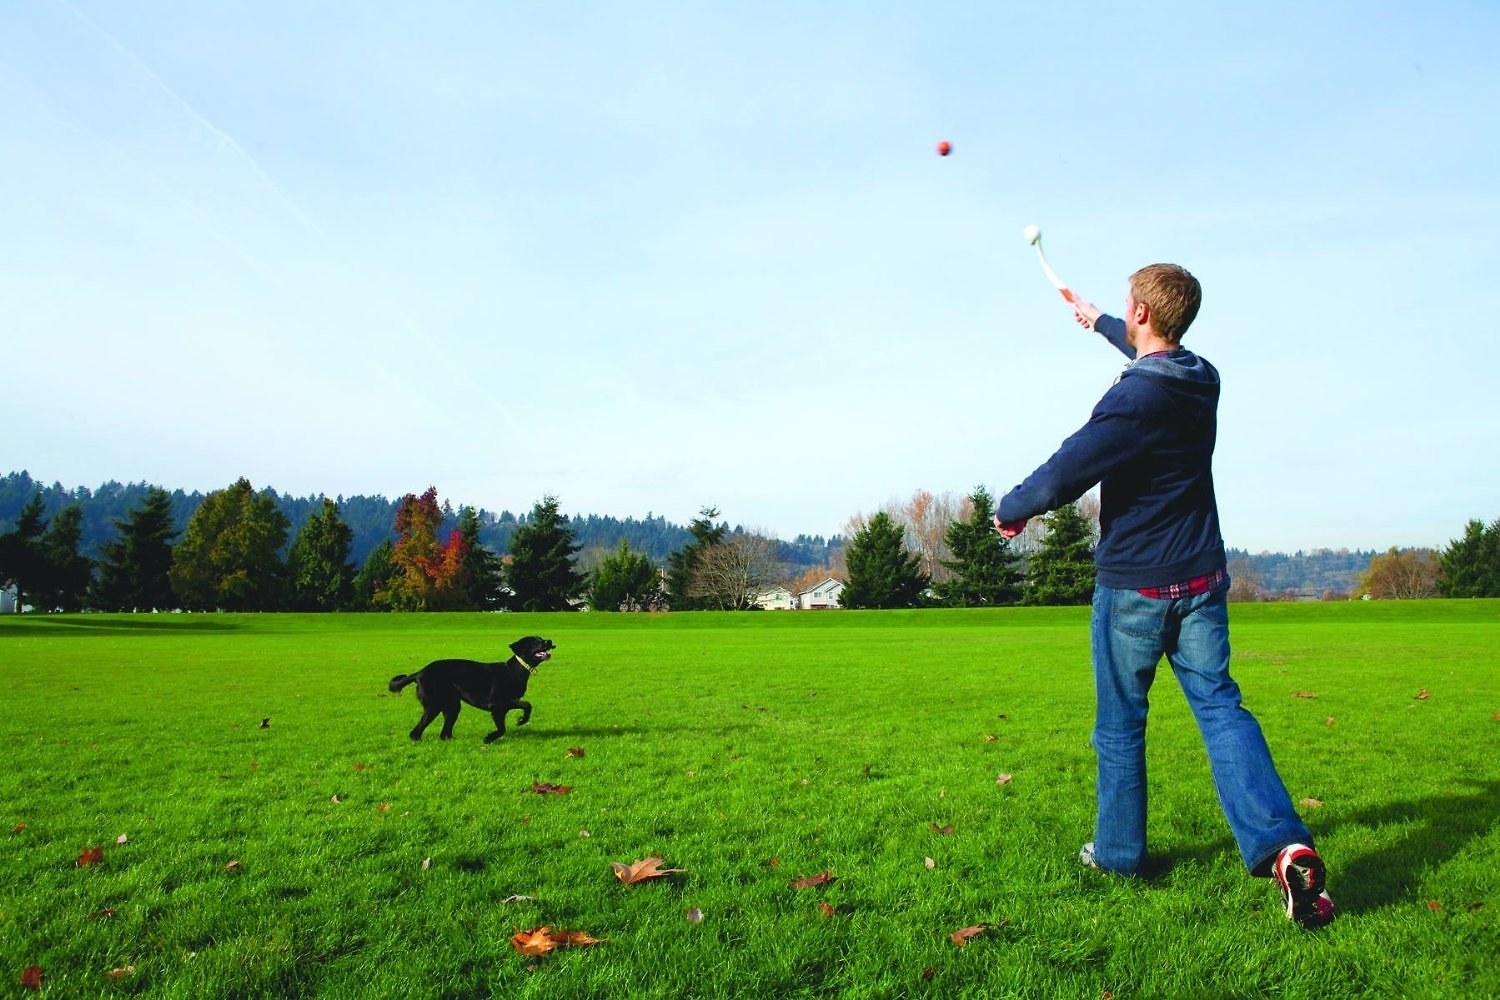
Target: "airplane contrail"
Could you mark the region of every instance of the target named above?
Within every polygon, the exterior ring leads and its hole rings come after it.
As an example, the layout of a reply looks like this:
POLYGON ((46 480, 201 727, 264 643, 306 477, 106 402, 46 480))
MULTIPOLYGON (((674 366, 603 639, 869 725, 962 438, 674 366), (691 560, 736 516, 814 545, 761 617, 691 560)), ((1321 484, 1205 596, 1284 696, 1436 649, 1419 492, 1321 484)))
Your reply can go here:
POLYGON ((199 111, 157 74, 146 62, 68 0, 56 0, 66 9, 144 74, 184 112, 213 137, 216 148, 228 150, 249 166, 256 176, 284 207, 300 222, 322 237, 328 236, 280 187, 249 152, 232 136, 199 111))

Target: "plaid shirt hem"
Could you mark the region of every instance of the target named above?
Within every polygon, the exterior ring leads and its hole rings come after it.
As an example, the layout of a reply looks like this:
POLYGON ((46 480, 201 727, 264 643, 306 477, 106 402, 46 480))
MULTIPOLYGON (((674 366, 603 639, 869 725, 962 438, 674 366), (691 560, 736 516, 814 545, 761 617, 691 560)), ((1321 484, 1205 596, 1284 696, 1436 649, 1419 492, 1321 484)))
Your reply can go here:
POLYGON ((1208 593, 1223 585, 1228 579, 1227 569, 1221 567, 1213 573, 1193 578, 1189 580, 1154 588, 1141 588, 1137 591, 1143 596, 1155 599, 1174 600, 1208 593))

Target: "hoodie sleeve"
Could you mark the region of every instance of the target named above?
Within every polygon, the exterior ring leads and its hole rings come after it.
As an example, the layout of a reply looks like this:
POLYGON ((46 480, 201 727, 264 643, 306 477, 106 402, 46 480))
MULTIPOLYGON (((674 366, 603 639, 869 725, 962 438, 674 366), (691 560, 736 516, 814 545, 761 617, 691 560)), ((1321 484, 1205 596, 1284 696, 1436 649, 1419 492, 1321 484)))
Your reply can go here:
POLYGON ((1147 421, 1131 379, 1121 379, 1097 404, 1088 422, 1065 440, 1051 458, 1001 498, 996 513, 1001 522, 1028 520, 1074 501, 1114 469, 1134 458, 1147 439, 1147 421))
POLYGON ((1105 314, 1101 314, 1095 322, 1093 329, 1129 359, 1134 360, 1136 356, 1136 350, 1128 344, 1126 337, 1126 325, 1122 319, 1105 314))

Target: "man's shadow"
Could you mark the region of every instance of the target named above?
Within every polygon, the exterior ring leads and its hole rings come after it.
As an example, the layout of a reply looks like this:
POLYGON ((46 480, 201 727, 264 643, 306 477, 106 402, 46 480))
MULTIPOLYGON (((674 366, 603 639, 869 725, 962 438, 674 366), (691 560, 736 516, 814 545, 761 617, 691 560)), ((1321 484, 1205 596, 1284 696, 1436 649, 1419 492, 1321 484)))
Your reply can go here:
MULTIPOLYGON (((1413 900, 1424 873, 1453 859, 1472 843, 1490 833, 1500 821, 1500 782, 1461 778, 1452 790, 1356 810, 1320 827, 1325 831, 1353 826, 1376 828, 1400 826, 1400 835, 1382 846, 1360 853, 1357 845, 1349 842, 1349 830, 1343 829, 1346 838, 1336 857, 1330 860, 1330 891, 1343 913, 1364 912, 1413 900)), ((1450 900, 1452 904, 1467 903, 1473 900, 1450 900)))

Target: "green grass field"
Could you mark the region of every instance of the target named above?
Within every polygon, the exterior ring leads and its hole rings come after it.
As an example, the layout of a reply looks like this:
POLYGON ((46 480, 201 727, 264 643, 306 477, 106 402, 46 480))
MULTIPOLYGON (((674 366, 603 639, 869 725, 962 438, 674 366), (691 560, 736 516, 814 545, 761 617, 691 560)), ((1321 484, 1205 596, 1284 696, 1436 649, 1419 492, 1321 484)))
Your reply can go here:
POLYGON ((0 619, 0 843, 0 995, 23 995, 22 972, 35 964, 51 997, 775 997, 1500 997, 1500 601, 1234 606, 1235 672, 1292 792, 1328 861, 1341 919, 1323 932, 1301 932, 1282 917, 1274 884, 1245 875, 1215 799, 1200 739, 1169 670, 1159 675, 1149 737, 1154 878, 1136 882, 1081 869, 1075 851, 1092 833, 1093 773, 1087 609, 707 615, 33 616, 0 619), (532 682, 533 723, 486 747, 487 716, 465 708, 451 742, 408 740, 418 702, 386 692, 386 680, 438 656, 503 657, 509 641, 534 631, 559 644, 532 682), (511 935, 543 925, 587 932, 603 942, 529 958, 512 950, 511 935), (684 873, 623 887, 610 866, 656 853, 684 873), (982 923, 987 929, 960 948, 948 935, 982 923), (793 880, 825 872, 835 881, 795 890, 793 880), (569 785, 569 794, 538 795, 534 782, 569 785))

